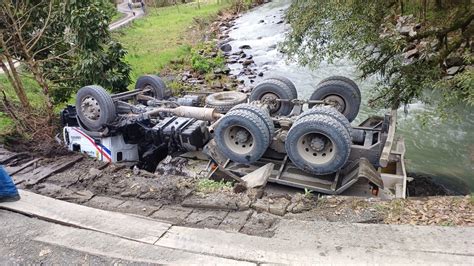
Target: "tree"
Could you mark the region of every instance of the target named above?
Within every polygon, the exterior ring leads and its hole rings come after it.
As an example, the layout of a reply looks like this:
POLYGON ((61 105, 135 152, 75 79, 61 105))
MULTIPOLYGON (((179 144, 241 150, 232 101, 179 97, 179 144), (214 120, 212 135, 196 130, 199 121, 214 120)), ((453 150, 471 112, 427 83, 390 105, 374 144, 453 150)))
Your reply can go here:
MULTIPOLYGON (((54 116, 54 104, 69 100, 73 92, 85 85, 97 84, 114 91, 125 91, 130 81, 130 67, 124 61, 125 51, 122 46, 111 37, 108 27, 111 18, 114 12, 114 7, 108 0, 70 0, 66 1, 56 0, 6 0, 0 2, 0 66, 5 73, 19 100, 24 112, 31 112, 31 105, 22 81, 22 75, 31 75, 41 89, 45 104, 35 113, 41 113, 45 124, 52 125, 54 116), (21 74, 14 63, 19 63, 27 69, 21 74)), ((16 119, 20 117, 28 119, 28 115, 21 116, 10 114, 16 119)), ((28 125, 24 120, 21 124, 28 125)), ((4 96, 4 101, 9 100, 4 96)))
POLYGON ((380 78, 371 98, 371 104, 389 107, 397 107, 411 102, 415 99, 434 102, 442 111, 447 111, 448 107, 461 102, 470 106, 474 105, 473 45, 472 41, 473 25, 472 21, 474 17, 469 0, 446 1, 438 0, 390 0, 386 1, 372 0, 335 1, 327 0, 314 0, 308 1, 294 0, 287 14, 287 18, 293 28, 282 46, 283 50, 288 56, 304 65, 316 66, 324 59, 331 61, 337 58, 349 58, 357 64, 362 79, 375 74, 380 78), (443 96, 437 100, 425 96, 427 91, 434 91, 443 96))

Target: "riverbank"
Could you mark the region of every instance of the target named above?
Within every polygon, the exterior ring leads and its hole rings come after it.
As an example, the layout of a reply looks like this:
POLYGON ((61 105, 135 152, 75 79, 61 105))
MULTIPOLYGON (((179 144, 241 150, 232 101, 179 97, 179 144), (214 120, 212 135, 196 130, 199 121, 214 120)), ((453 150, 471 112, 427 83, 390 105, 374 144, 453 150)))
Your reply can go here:
POLYGON ((201 41, 203 31, 205 31, 204 27, 217 17, 218 13, 230 7, 229 2, 222 2, 202 3, 199 8, 196 3, 191 3, 182 5, 157 8, 153 8, 149 7, 147 16, 145 18, 135 21, 132 25, 117 32, 116 37, 124 46, 128 51, 126 58, 132 69, 132 73, 131 77, 134 82, 139 76, 146 74, 159 74, 177 59, 185 57, 190 51, 192 47, 201 41))

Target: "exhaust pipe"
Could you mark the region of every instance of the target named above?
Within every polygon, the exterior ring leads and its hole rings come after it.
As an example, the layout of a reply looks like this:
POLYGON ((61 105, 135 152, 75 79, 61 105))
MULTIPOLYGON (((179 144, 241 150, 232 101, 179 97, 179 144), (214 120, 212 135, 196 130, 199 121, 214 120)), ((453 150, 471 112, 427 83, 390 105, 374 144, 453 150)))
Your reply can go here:
POLYGON ((194 118, 199 120, 210 121, 214 121, 219 119, 224 115, 216 112, 214 108, 195 107, 189 106, 180 106, 175 108, 157 108, 153 110, 144 113, 144 115, 152 116, 161 113, 170 113, 180 117, 194 118))

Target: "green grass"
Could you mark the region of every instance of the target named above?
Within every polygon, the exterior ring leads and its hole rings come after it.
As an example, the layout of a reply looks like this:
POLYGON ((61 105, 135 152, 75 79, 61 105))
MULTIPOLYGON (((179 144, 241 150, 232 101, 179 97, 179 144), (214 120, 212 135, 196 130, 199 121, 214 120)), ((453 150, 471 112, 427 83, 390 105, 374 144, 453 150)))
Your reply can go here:
POLYGON ((144 74, 158 74, 172 60, 181 57, 190 53, 190 42, 188 34, 195 18, 210 18, 216 15, 218 11, 229 6, 227 2, 219 4, 215 1, 211 1, 207 4, 202 4, 199 10, 195 4, 180 5, 179 8, 173 6, 155 9, 151 9, 147 17, 134 21, 133 25, 118 32, 118 38, 129 52, 126 59, 130 64, 132 68, 132 80, 136 80, 137 77, 144 74))
POLYGON ((227 182, 223 180, 217 181, 209 179, 200 179, 196 186, 196 190, 199 192, 204 193, 210 193, 222 190, 230 189, 232 188, 232 184, 231 182, 227 182))

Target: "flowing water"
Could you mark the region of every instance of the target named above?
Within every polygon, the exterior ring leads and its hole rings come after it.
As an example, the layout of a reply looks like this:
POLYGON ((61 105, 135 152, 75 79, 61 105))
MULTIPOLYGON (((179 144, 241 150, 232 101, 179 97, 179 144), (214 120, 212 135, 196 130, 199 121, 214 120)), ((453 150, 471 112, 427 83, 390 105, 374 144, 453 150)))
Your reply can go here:
MULTIPOLYGON (((411 104, 408 108, 408 114, 404 115, 403 109, 399 110, 399 122, 397 130, 397 134, 404 137, 407 150, 407 170, 413 173, 430 175, 439 182, 461 193, 468 193, 474 191, 474 113, 472 108, 468 110, 460 108, 460 121, 440 121, 438 117, 433 117, 428 126, 422 127, 416 115, 430 108, 422 104, 411 104)), ((282 21, 286 10, 292 2, 287 0, 276 0, 249 11, 236 20, 236 24, 229 33, 231 39, 230 43, 234 51, 238 51, 238 47, 246 44, 252 46, 246 53, 252 55, 258 70, 267 74, 271 73, 285 76, 294 82, 298 91, 299 98, 306 99, 311 95, 316 84, 324 78, 333 75, 343 75, 354 79, 359 85, 363 97, 361 110, 355 123, 359 122, 373 114, 382 114, 387 110, 375 110, 367 107, 368 93, 375 83, 375 78, 364 80, 356 80, 357 72, 354 64, 347 60, 340 60, 332 64, 323 63, 316 69, 304 68, 293 62, 288 62, 278 50, 276 45, 282 41, 290 28, 288 24, 278 22, 282 21)), ((233 74, 237 75, 242 68, 241 64, 230 65, 233 74)))

